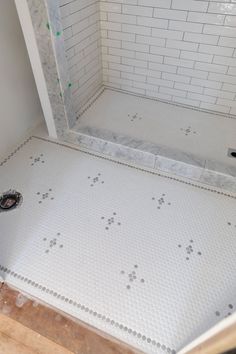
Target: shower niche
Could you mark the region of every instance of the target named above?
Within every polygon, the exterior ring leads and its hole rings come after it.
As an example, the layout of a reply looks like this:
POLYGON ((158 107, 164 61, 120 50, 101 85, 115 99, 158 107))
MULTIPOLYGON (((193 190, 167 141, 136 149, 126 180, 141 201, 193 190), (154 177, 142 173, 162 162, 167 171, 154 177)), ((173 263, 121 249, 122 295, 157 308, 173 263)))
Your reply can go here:
POLYGON ((236 32, 234 26, 236 19, 236 5, 231 2, 167 0, 163 1, 141 0, 115 1, 79 0, 15 0, 29 53, 50 136, 78 145, 82 147, 146 167, 172 173, 236 192, 236 161, 228 156, 228 148, 236 150, 236 32))

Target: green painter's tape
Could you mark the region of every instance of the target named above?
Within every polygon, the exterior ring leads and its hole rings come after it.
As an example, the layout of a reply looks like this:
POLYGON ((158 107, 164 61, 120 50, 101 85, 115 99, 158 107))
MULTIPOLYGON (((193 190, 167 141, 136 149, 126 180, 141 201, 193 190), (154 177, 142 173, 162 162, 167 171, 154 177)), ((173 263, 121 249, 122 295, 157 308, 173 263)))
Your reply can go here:
POLYGON ((59 31, 57 31, 56 34, 57 37, 61 36, 61 32, 59 31))

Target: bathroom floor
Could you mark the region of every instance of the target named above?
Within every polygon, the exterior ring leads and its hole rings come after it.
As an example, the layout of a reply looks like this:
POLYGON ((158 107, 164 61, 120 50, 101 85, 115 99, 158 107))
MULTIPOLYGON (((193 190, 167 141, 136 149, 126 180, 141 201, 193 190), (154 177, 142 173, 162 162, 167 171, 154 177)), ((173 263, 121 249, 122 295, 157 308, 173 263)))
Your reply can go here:
POLYGON ((100 131, 102 137, 102 131, 109 131, 118 136, 119 143, 119 135, 122 143, 122 136, 128 136, 132 139, 144 140, 151 143, 192 154, 200 158, 216 160, 226 164, 236 166, 236 160, 227 156, 228 148, 236 148, 235 136, 236 126, 236 119, 224 117, 217 115, 202 112, 165 103, 151 99, 144 98, 110 89, 105 89, 95 102, 79 119, 76 129, 80 130, 86 127, 94 128, 100 131))
POLYGON ((234 275, 236 271, 235 256, 236 238, 235 195, 194 183, 163 174, 111 160, 100 154, 95 154, 33 136, 1 163, 1 190, 17 189, 23 196, 23 203, 18 209, 0 214, 1 224, 0 273, 7 283, 101 330, 147 353, 174 353, 219 321, 235 311, 235 296, 234 275))
POLYGON ((112 89, 102 89, 81 113, 76 124, 71 130, 74 134, 74 140, 85 146, 110 155, 134 160, 142 165, 155 168, 206 183, 236 191, 236 158, 231 156, 231 152, 236 150, 235 136, 236 126, 236 119, 203 112, 133 95, 112 89))

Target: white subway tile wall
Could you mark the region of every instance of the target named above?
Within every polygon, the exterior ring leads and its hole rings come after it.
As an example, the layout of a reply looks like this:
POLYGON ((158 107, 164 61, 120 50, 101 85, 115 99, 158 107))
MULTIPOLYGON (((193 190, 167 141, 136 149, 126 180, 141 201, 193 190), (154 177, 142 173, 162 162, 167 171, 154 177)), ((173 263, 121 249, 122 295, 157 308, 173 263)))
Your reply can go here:
POLYGON ((102 40, 103 76, 104 84, 110 86, 161 99, 201 108, 236 115, 236 1, 170 0, 104 0, 100 1, 102 40))
POLYGON ((102 84, 102 69, 101 46, 100 21, 99 4, 99 0, 60 0, 60 7, 65 43, 66 54, 72 86, 71 85, 72 93, 73 105, 76 113, 78 113, 82 106, 95 94, 102 84))
POLYGON ((213 1, 197 0, 105 0, 101 1, 91 0, 60 0, 67 55, 73 84, 73 95, 77 112, 84 102, 93 95, 96 90, 101 84, 160 99, 224 113, 236 115, 236 0, 213 1))

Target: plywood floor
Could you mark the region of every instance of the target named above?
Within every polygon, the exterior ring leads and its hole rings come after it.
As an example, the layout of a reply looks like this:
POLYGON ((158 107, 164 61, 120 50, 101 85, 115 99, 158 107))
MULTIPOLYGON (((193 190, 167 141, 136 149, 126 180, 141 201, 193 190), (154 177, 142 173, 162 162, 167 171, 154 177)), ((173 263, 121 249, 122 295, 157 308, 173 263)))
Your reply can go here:
POLYGON ((133 350, 122 343, 107 337, 103 333, 99 333, 76 320, 41 304, 34 300, 31 300, 17 291, 8 287, 7 285, 3 285, 0 290, 0 354, 7 354, 73 354, 142 354, 133 350))

